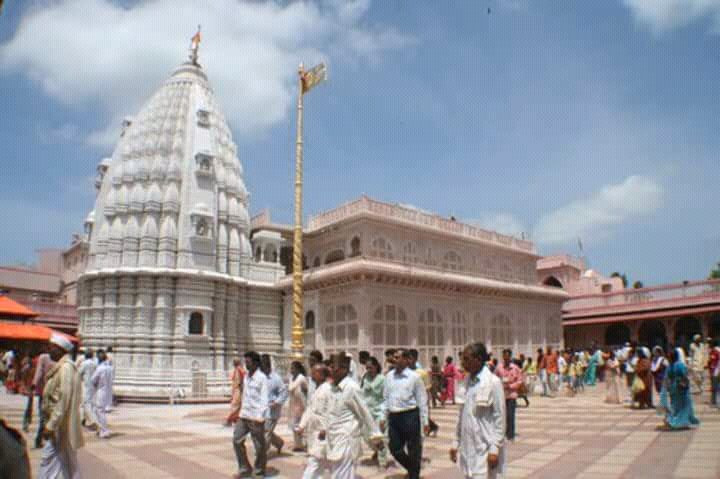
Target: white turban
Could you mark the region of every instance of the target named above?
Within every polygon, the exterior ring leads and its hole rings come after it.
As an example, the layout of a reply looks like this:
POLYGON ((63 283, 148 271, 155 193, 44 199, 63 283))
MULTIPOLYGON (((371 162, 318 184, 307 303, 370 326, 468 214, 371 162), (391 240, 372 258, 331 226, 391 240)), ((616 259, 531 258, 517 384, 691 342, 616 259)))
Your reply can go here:
POLYGON ((49 342, 58 346, 68 352, 69 352, 73 349, 73 345, 71 341, 66 337, 58 333, 52 333, 49 342))

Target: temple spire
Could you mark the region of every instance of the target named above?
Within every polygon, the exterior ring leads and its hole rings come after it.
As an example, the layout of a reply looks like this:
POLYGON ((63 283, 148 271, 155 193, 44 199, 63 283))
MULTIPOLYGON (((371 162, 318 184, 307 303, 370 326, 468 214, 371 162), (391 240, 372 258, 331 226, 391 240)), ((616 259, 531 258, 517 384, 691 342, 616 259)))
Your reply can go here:
POLYGON ((189 58, 193 65, 199 66, 198 61, 198 52, 199 44, 201 40, 201 27, 199 24, 197 31, 191 39, 190 53, 189 58))

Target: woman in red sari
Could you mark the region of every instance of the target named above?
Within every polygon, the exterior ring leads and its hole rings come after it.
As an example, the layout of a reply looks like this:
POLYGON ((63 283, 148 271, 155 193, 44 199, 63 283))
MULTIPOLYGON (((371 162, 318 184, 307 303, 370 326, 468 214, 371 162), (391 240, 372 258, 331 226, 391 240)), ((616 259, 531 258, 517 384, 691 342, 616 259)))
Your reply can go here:
POLYGON ((454 406, 455 404, 455 380, 458 374, 456 366, 453 363, 453 359, 450 355, 446 359, 446 364, 443 369, 443 376, 445 380, 445 389, 442 401, 443 406, 447 400, 451 401, 454 406))

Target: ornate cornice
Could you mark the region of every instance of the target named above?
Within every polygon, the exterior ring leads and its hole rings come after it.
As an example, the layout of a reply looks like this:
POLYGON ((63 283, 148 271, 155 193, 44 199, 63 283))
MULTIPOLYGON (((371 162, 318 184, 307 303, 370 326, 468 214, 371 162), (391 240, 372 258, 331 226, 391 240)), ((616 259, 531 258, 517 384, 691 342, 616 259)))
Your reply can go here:
MULTIPOLYGON (((360 257, 347 260, 318 268, 304 274, 303 284, 306 292, 357 282, 383 284, 397 287, 416 288, 455 293, 475 294, 483 296, 540 299, 545 301, 564 302, 570 297, 565 291, 549 287, 512 283, 466 275, 460 273, 440 272, 416 266, 410 266, 374 260, 360 257)), ((286 276, 277 282, 277 286, 289 291, 292 285, 292 277, 286 276)))

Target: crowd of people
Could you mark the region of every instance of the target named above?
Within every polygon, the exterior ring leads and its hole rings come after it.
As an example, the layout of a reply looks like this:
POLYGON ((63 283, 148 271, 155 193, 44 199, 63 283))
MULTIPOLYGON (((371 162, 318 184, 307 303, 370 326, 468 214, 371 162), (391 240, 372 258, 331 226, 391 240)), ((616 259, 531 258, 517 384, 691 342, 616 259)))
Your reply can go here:
MULTIPOLYGON (((308 455, 303 478, 321 478, 326 472, 336 479, 351 478, 366 445, 378 467, 383 469, 395 462, 407 471, 407 478, 418 479, 423 463, 423 436, 437 435, 439 427, 432 419, 432 410, 460 402, 457 429, 449 455, 467 477, 493 477, 504 470, 504 444, 516 438, 515 416, 518 399, 530 406, 528 397, 534 394, 552 397, 562 394, 573 396, 602 381, 606 386, 605 402, 641 409, 655 407, 664 417, 663 429, 691 428, 700 424, 694 413, 693 395, 702 391, 709 372, 712 405, 717 407, 720 370, 720 348, 717 342, 694 337, 687 354, 681 347, 664 350, 657 345, 652 349, 629 342, 617 349, 560 350, 538 349, 536 357, 514 356, 510 349, 503 350, 500 358, 493 357, 482 343, 469 344, 460 354, 460 366, 449 356, 443 362, 432 356, 428 369, 422 366, 416 349, 390 349, 382 361, 361 350, 357 360, 342 351, 325 359, 320 351, 312 351, 307 359, 308 371, 302 361, 291 362, 286 379, 275 370, 271 356, 251 351, 235 359, 231 378, 232 394, 226 425, 233 428, 233 445, 240 471, 235 477, 264 476, 271 447, 280 455, 285 442, 275 431, 285 409, 293 436, 292 451, 308 455), (251 465, 245 444, 249 436, 256 455, 251 465)), ((77 470, 76 450, 83 445, 82 427, 95 431, 101 439, 110 437, 106 414, 112 409, 114 372, 111 349, 85 352, 76 359, 74 345, 65 337, 54 333, 45 352, 32 357, 11 351, 0 353, 3 366, 0 370, 7 391, 28 396, 23 426, 27 433, 32 419, 33 399, 37 397, 39 424, 34 447, 43 447, 39 477, 73 477, 77 470)))
POLYGON ((110 437, 106 414, 112 410, 114 372, 111 347, 93 353, 90 349, 81 355, 77 355, 75 346, 68 338, 60 334, 53 334, 48 343, 34 356, 28 352, 18 352, 12 349, 0 353, 3 366, 0 370, 0 376, 7 393, 27 396, 23 419, 23 431, 28 432, 32 420, 34 404, 37 404, 38 425, 33 447, 42 449, 39 478, 76 477, 77 471, 76 451, 84 444, 82 428, 95 432, 102 440, 110 437))
POLYGON ((271 446, 280 454, 284 444, 274 432, 284 401, 288 402, 288 422, 294 436, 293 451, 307 453, 307 462, 303 475, 305 479, 322 478, 326 472, 336 479, 352 479, 365 444, 373 453, 371 458, 382 470, 391 464, 390 457, 407 472, 407 478, 417 479, 426 459, 422 455, 424 436, 436 435, 439 427, 432 419, 431 409, 457 402, 462 403, 454 442, 448 453, 468 477, 492 477, 504 468, 504 440, 515 436, 511 428, 506 428, 506 422, 522 384, 522 371, 512 360, 509 349, 504 353, 502 362, 495 367, 482 342, 468 345, 462 353, 462 368, 455 367, 453 357, 446 358, 444 367, 440 368, 438 358, 433 356, 429 370, 420 365, 418 351, 414 349, 393 349, 386 352, 383 365, 366 351, 361 351, 357 361, 343 351, 325 359, 320 351, 312 351, 308 357, 309 379, 302 363, 298 361, 291 363, 289 376, 285 382, 273 371, 269 356, 250 351, 244 354, 244 362, 237 358, 232 376, 233 391, 230 411, 226 419, 226 425, 234 425, 233 442, 239 470, 235 477, 264 476, 271 446), (253 441, 255 456, 251 465, 245 444, 248 438, 253 441), (468 378, 461 388, 455 387, 463 378, 468 378))

